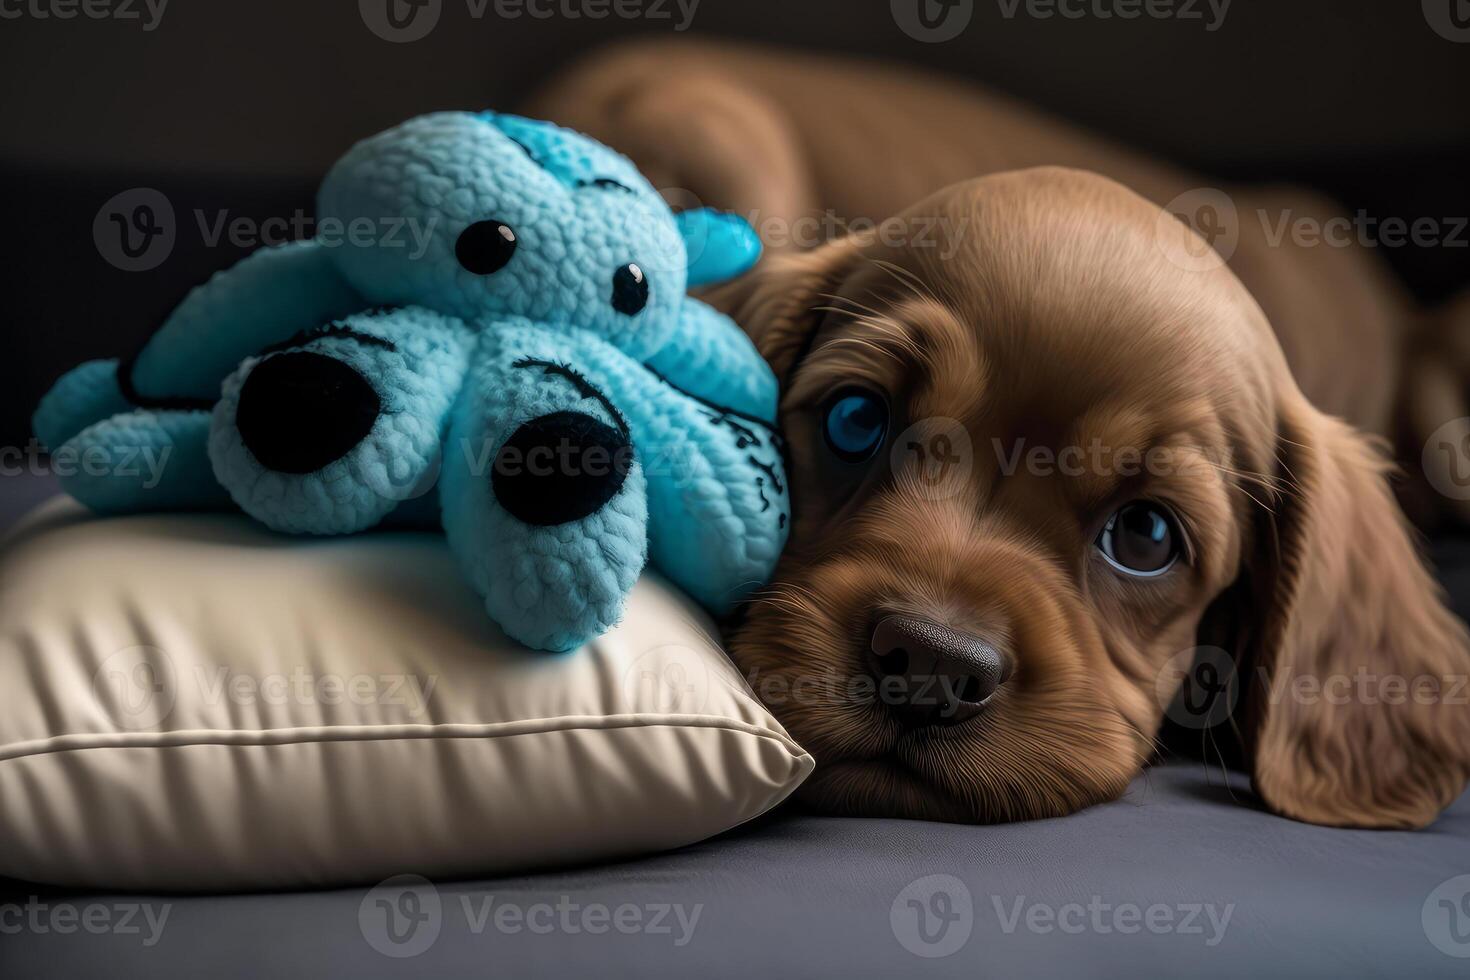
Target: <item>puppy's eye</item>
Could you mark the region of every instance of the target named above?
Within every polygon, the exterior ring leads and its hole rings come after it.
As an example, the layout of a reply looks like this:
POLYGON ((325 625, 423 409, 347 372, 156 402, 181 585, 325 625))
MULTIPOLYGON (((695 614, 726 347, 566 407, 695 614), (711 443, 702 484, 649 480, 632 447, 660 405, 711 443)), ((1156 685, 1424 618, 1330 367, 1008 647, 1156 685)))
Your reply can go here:
POLYGON ((630 263, 617 269, 613 276, 612 303, 615 310, 629 316, 637 315, 646 306, 649 296, 649 285, 643 270, 636 263, 630 263))
POLYGON ((468 271, 476 275, 491 275, 509 263, 517 246, 517 236, 513 229, 500 221, 486 220, 472 223, 461 233, 456 242, 455 253, 459 264, 468 271))
POLYGON ((846 388, 837 392, 827 400, 821 417, 825 441, 834 454, 844 462, 859 463, 870 459, 882 444, 888 428, 888 409, 885 400, 874 392, 861 388, 846 388))
POLYGON ((1131 576, 1146 577, 1161 575, 1174 565, 1181 551, 1181 535, 1173 514, 1160 504, 1141 500, 1128 503, 1110 517, 1096 541, 1096 547, 1113 567, 1131 576))

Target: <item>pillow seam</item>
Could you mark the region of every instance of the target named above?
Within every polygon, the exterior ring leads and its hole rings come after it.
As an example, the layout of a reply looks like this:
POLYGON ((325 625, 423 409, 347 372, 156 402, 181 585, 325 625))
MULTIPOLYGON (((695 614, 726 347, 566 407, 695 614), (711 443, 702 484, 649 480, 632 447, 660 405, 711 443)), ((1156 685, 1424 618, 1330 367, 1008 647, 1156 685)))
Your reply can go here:
POLYGON ((415 726, 340 726, 321 729, 299 728, 268 729, 255 732, 212 729, 184 729, 168 732, 64 734, 0 747, 0 764, 42 756, 105 749, 169 749, 208 745, 256 747, 379 741, 423 741, 473 739, 491 739, 590 731, 619 731, 643 728, 697 728, 743 734, 775 741, 795 757, 810 755, 786 733, 772 731, 753 724, 704 716, 661 716, 652 720, 625 716, 597 717, 568 726, 537 725, 533 722, 461 723, 415 726), (54 745, 68 740, 83 741, 97 739, 90 744, 54 745))

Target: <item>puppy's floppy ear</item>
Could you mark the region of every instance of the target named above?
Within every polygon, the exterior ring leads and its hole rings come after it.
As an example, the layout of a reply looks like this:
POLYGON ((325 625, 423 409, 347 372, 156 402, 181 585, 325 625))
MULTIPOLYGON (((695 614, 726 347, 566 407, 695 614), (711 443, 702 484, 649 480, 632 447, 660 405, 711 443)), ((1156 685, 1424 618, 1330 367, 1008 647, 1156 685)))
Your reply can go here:
POLYGON ((784 388, 794 367, 805 354, 822 319, 822 308, 831 305, 830 296, 851 268, 858 254, 858 244, 850 238, 841 238, 810 251, 771 254, 750 274, 703 294, 710 304, 727 313, 750 336, 784 388))
POLYGON ((1255 670, 1252 675, 1246 738, 1257 792, 1275 812, 1313 823, 1359 827, 1412 828, 1426 826, 1464 789, 1470 769, 1470 705, 1466 705, 1470 655, 1465 628, 1443 605, 1439 588, 1422 563, 1384 477, 1387 466, 1371 442, 1345 424, 1321 414, 1293 389, 1280 411, 1277 454, 1282 485, 1261 534, 1253 577, 1255 670))

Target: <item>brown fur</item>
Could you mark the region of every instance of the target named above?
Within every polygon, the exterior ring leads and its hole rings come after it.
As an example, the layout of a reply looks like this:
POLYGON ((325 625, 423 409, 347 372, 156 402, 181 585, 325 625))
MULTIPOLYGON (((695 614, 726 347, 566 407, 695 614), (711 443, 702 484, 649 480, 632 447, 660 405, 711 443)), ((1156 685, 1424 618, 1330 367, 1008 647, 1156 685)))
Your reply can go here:
POLYGON ((1103 176, 1055 166, 995 172, 1050 159, 1106 172, 1158 201, 1186 179, 1003 105, 941 88, 919 98, 908 78, 811 67, 767 55, 659 48, 597 62, 556 89, 538 109, 630 151, 641 165, 719 205, 794 208, 841 198, 870 205, 962 172, 988 173, 876 214, 945 219, 957 233, 937 247, 858 235, 778 256, 711 297, 748 329, 783 381, 781 420, 791 448, 792 536, 769 593, 752 604, 730 650, 770 706, 820 763, 804 794, 834 811, 985 821, 1059 815, 1118 795, 1152 755, 1165 710, 1158 683, 1178 654, 1206 640, 1227 644, 1245 691, 1243 734, 1257 791, 1275 812, 1316 823, 1369 827, 1425 826, 1470 779, 1470 711, 1456 687, 1470 670, 1466 630, 1443 606, 1386 483, 1378 446, 1325 409, 1375 431, 1389 430, 1395 380, 1413 358, 1400 358, 1402 300, 1370 260, 1335 248, 1270 250, 1243 235, 1232 265, 1187 262, 1207 246, 1139 194, 1103 176), (919 615, 1003 647, 1016 671, 977 718, 951 728, 904 729, 870 694, 856 693, 874 618, 889 613, 919 615), (818 410, 828 393, 857 380, 886 394, 896 434, 925 419, 950 418, 969 441, 968 461, 939 495, 914 454, 886 450, 860 471, 834 464, 820 436, 818 410), (1092 546, 1107 515, 1134 498, 1168 503, 1186 531, 1188 559, 1158 579, 1131 579, 1109 568, 1092 546), (1006 464, 1018 448, 1096 447, 1104 454, 1078 473, 1006 464), (862 106, 858 140, 832 122, 819 152, 806 105, 862 106), (1347 701, 1302 692, 1302 677, 1320 684, 1367 675, 1347 701), (690 84, 639 89, 653 70, 687 74, 690 84), (1128 452, 1158 460, 1142 474, 1118 476, 1128 452), (749 85, 730 81, 731 63, 744 57, 749 85), (719 135, 679 147, 691 128, 719 135), (1436 685, 1426 704, 1412 694, 1414 683, 1436 685))

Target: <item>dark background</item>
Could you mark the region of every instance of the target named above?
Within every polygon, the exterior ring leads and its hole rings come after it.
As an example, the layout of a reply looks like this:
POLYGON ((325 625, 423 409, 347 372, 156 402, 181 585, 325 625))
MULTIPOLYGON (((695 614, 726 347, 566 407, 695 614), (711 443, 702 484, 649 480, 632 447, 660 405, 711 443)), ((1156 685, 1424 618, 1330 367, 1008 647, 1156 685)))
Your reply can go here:
MULTIPOLYGON (((477 19, 478 0, 443 0, 439 22, 425 39, 391 44, 370 31, 356 0, 171 0, 151 32, 144 0, 123 0, 140 19, 36 16, 35 10, 81 0, 0 0, 0 212, 4 215, 0 446, 25 445, 33 403, 61 370, 83 359, 124 353, 140 342, 189 286, 237 260, 248 249, 203 241, 193 212, 265 219, 309 211, 316 179, 351 142, 415 114, 442 108, 509 108, 562 64, 618 37, 673 34, 681 14, 670 0, 667 19, 499 17, 493 1, 477 19), (136 187, 158 188, 176 210, 177 242, 165 261, 148 271, 125 272, 107 263, 93 238, 93 219, 109 197, 136 187)), ((974 19, 959 38, 943 43, 919 43, 899 29, 887 0, 700 0, 687 34, 771 41, 795 50, 869 54, 963 77, 1013 94, 1209 175, 1243 181, 1288 179, 1313 184, 1378 219, 1470 216, 1470 47, 1437 34, 1419 0, 1233 0, 1218 30, 1205 29, 1212 15, 1203 0, 1195 7, 1204 19, 1033 18, 1023 6, 1010 18, 1001 0, 974 0, 974 19)), ((1470 248, 1459 246, 1379 248, 1423 301, 1436 302, 1470 282, 1470 248)), ((1458 5, 1470 19, 1468 0, 1425 0, 1426 7, 1458 5)), ((559 11, 578 0, 538 0, 559 11)))

